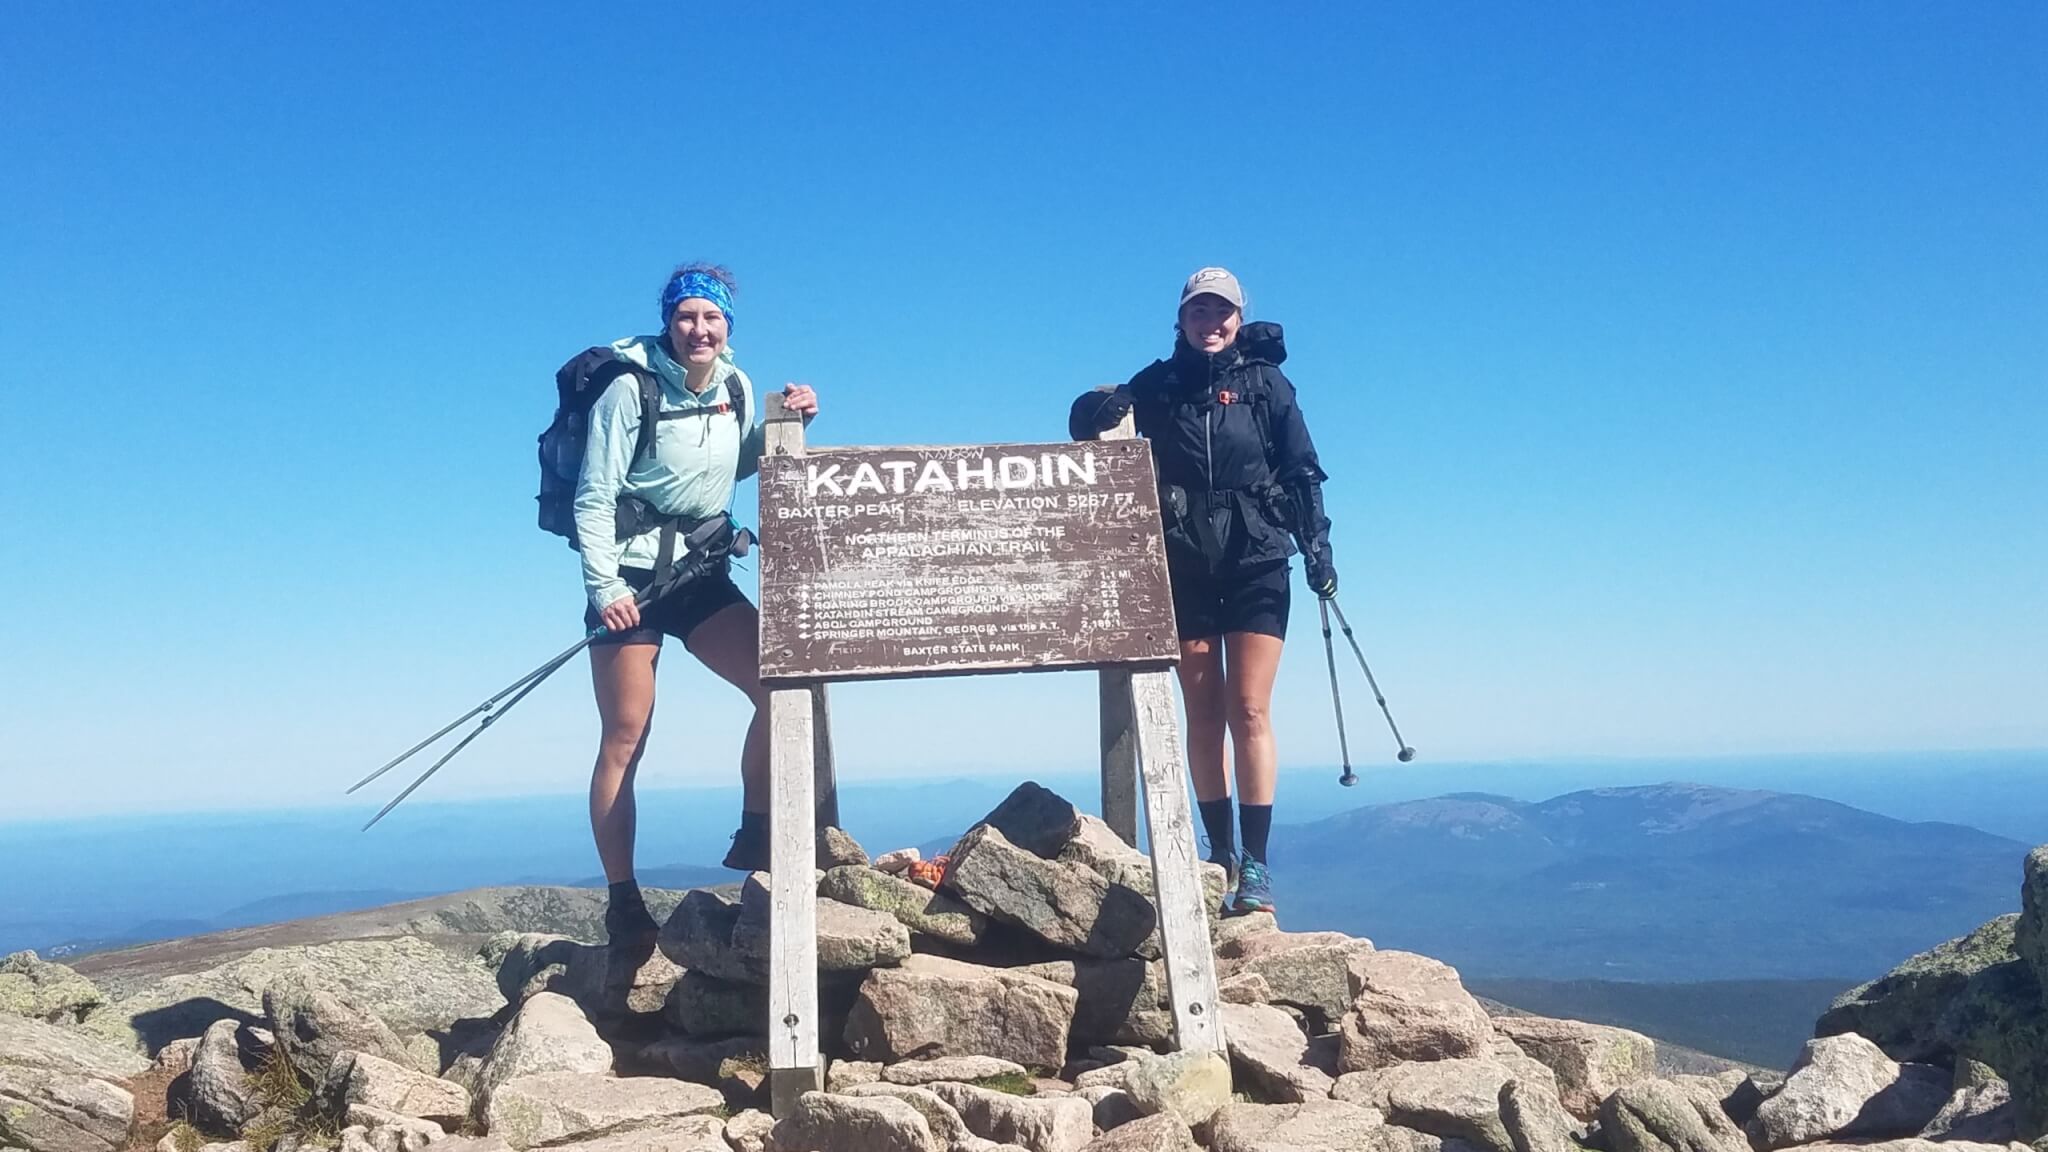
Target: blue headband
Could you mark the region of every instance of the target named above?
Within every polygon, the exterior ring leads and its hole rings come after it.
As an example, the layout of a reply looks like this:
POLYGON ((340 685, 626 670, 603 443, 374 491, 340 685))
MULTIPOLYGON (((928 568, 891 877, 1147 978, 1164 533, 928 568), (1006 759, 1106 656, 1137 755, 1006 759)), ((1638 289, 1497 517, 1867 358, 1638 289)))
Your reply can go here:
POLYGON ((733 309, 731 291, 723 281, 707 273, 699 271, 685 271, 673 276, 662 293, 661 304, 663 330, 666 331, 674 310, 681 301, 688 298, 700 298, 714 303, 725 317, 729 333, 733 326, 733 309))

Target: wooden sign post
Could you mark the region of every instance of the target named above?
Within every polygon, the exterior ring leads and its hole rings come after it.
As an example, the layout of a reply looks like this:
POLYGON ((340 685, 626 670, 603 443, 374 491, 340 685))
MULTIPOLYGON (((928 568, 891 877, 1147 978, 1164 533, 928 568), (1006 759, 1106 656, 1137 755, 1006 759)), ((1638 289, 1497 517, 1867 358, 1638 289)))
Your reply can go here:
POLYGON ((816 829, 838 819, 824 685, 832 681, 1070 669, 1101 671, 1104 817, 1127 842, 1136 843, 1137 798, 1142 791, 1176 1042, 1183 1049, 1225 1052, 1194 827, 1183 778, 1184 756, 1169 676, 1178 652, 1150 448, 1135 438, 1084 443, 806 450, 802 423, 771 393, 766 398, 767 440, 761 467, 761 671, 770 692, 772 890, 769 962, 769 1054, 772 1107, 784 1116, 803 1092, 822 1088, 815 926, 816 829))

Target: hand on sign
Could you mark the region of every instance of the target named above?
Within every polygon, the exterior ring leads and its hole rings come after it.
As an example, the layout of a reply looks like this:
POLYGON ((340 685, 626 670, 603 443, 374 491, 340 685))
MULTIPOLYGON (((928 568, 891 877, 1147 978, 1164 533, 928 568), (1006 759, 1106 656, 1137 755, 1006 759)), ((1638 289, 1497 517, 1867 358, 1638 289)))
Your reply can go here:
POLYGON ((782 394, 784 407, 788 410, 797 412, 807 421, 816 416, 819 406, 815 391, 808 385, 787 382, 782 394))

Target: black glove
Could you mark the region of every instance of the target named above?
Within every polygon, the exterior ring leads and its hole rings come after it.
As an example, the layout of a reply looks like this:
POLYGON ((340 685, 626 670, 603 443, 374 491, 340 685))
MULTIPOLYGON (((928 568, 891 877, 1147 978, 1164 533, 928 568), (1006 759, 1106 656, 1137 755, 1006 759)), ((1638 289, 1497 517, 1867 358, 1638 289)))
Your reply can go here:
POLYGON ((1329 548, 1325 547, 1307 555, 1305 565, 1307 580, 1310 588, 1321 600, 1331 600, 1337 595, 1338 577, 1329 548))
POLYGON ((1092 390, 1077 399, 1070 410, 1070 437, 1076 441, 1097 439, 1101 433, 1117 428, 1132 409, 1132 397, 1126 388, 1092 390))

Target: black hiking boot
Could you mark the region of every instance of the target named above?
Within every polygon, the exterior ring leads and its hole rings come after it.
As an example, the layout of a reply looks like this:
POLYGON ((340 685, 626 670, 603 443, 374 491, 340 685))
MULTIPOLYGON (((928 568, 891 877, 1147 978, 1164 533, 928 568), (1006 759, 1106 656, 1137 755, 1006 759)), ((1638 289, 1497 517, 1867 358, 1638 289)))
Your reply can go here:
POLYGON ((770 871, 770 845, 766 832, 743 827, 733 834, 731 847, 723 860, 723 867, 749 873, 770 871))

